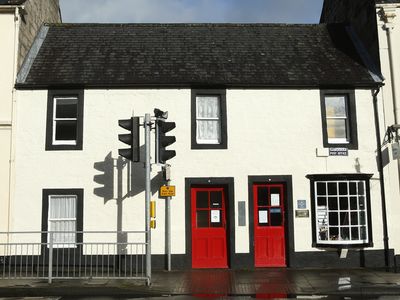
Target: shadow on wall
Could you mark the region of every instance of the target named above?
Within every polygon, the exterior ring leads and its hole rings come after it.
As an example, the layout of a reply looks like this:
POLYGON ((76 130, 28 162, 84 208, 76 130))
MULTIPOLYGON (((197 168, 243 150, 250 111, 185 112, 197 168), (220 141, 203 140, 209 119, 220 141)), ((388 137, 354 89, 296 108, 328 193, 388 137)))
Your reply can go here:
MULTIPOLYGON (((94 162, 94 169, 100 172, 94 176, 93 181, 101 186, 94 188, 94 194, 104 199, 104 205, 110 200, 116 200, 118 213, 117 216, 117 230, 122 231, 122 202, 127 198, 135 196, 145 191, 145 167, 143 162, 132 162, 120 156, 114 158, 110 151, 105 157, 103 161, 94 162)), ((160 186, 164 183, 162 173, 160 170, 151 180, 151 194, 154 195, 158 190, 160 186)), ((145 157, 145 149, 144 145, 140 147, 140 156, 141 158, 145 157)), ((145 201, 145 198, 143 194, 143 199, 138 201, 145 201)))

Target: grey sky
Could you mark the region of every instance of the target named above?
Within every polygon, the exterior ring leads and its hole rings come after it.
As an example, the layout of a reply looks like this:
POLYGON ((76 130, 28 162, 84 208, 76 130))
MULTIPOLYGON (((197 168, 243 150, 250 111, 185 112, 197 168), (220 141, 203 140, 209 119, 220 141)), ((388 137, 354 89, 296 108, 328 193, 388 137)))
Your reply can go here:
POLYGON ((320 15, 323 0, 60 0, 63 22, 82 22, 91 23, 95 22, 106 23, 184 23, 212 22, 221 23, 225 22, 248 23, 318 23, 320 15))

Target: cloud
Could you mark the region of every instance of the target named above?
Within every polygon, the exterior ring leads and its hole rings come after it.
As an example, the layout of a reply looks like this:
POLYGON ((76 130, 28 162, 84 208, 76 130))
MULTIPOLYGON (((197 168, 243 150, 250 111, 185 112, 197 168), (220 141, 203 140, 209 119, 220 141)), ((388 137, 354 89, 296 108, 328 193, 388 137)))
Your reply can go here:
POLYGON ((60 0, 63 19, 64 22, 85 22, 90 23, 94 22, 107 23, 169 23, 228 22, 247 23, 251 22, 264 23, 274 23, 278 22, 287 23, 314 23, 318 22, 323 0, 212 0, 88 0, 84 1, 80 0, 60 0))

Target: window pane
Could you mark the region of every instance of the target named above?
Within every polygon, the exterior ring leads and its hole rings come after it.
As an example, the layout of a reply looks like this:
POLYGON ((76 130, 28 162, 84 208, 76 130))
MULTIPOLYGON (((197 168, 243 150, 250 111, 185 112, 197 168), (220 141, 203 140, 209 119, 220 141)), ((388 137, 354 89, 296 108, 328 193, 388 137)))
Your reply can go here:
POLYGON ((349 207, 348 202, 348 197, 341 197, 339 198, 340 210, 348 210, 349 207))
POLYGON ((357 227, 352 227, 351 230, 351 239, 354 240, 359 240, 359 228, 357 227))
POLYGON ((349 182, 350 194, 351 195, 357 195, 357 183, 355 182, 349 182))
POLYGON ((326 197, 318 197, 317 200, 317 205, 320 206, 326 206, 326 197))
POLYGON ((222 191, 213 191, 215 192, 210 192, 210 207, 213 208, 222 208, 222 191))
POLYGON ((209 227, 209 219, 208 221, 209 210, 204 210, 200 211, 197 211, 196 214, 197 224, 197 228, 204 228, 209 227))
POLYGON ((362 181, 358 182, 358 195, 365 195, 364 183, 365 182, 362 181))
POLYGON ((282 215, 281 208, 271 208, 270 211, 271 220, 270 222, 271 226, 281 226, 282 224, 282 215))
POLYGON ((341 212, 340 215, 340 224, 343 225, 349 225, 349 213, 347 212, 341 212))
POLYGON ((263 208, 258 210, 258 226, 268 226, 269 221, 268 214, 268 209, 263 208))
POLYGON ((348 193, 347 182, 339 182, 339 195, 347 195, 348 193))
POLYGON ((356 210, 358 209, 357 202, 357 197, 350 197, 350 209, 352 210, 356 210))
POLYGON ((328 139, 345 139, 347 138, 346 125, 346 119, 327 119, 327 127, 328 139))
POLYGON ((218 96, 197 96, 196 99, 197 113, 197 117, 200 118, 219 118, 220 116, 220 100, 218 96))
POLYGON ((338 214, 337 212, 329 212, 329 225, 339 225, 338 214))
POLYGON ((196 195, 196 207, 199 208, 209 208, 208 197, 208 192, 197 192, 196 195))
POLYGON ((317 195, 321 196, 322 195, 326 195, 326 183, 324 182, 317 182, 317 195))
POLYGON ((328 209, 331 210, 337 210, 338 208, 338 201, 337 197, 328 197, 328 209))
POLYGON ((220 121, 218 120, 198 120, 197 123, 197 138, 198 142, 205 141, 211 142, 220 143, 220 121))
POLYGON ((359 214, 359 224, 361 225, 365 225, 366 223, 365 213, 364 211, 360 211, 359 214))
POLYGON ((346 100, 345 96, 325 96, 326 116, 329 117, 346 117, 346 100))
POLYGON ((77 98, 56 98, 56 115, 55 113, 56 118, 77 118, 77 105, 78 101, 77 98))
POLYGON ((341 235, 340 233, 340 235, 342 240, 349 240, 350 238, 350 234, 349 227, 341 227, 340 230, 341 235))
POLYGON ((53 195, 49 196, 49 216, 51 219, 70 218, 76 218, 76 196, 60 196, 53 195))
POLYGON ((55 128, 55 139, 59 141, 64 140, 76 140, 77 138, 77 121, 56 121, 55 128))
POLYGON ((351 225, 358 225, 358 213, 356 212, 351 212, 351 225))
POLYGON ((265 187, 258 187, 257 192, 258 193, 257 204, 259 206, 267 206, 268 204, 268 189, 265 187))
POLYGON ((330 227, 329 230, 329 240, 338 240, 339 234, 339 228, 337 227, 330 227))
POLYGON ((328 182, 328 195, 332 195, 335 196, 337 195, 337 183, 335 182, 328 182))
POLYGON ((360 229, 360 234, 361 240, 366 240, 367 236, 366 226, 365 228, 365 226, 361 226, 360 229))
POLYGON ((359 209, 361 210, 365 210, 365 198, 364 196, 360 196, 359 199, 359 209))

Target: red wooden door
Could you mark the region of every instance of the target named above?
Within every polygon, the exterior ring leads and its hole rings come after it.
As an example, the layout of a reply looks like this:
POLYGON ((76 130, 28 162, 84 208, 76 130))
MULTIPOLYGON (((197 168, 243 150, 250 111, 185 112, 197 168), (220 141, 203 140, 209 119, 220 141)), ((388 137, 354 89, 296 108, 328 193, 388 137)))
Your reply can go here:
POLYGON ((279 267, 286 266, 285 243, 285 231, 284 190, 283 184, 253 184, 254 218, 254 242, 255 264, 256 267, 279 267))
POLYGON ((191 188, 191 208, 192 230, 192 268, 228 268, 227 247, 226 216, 226 202, 224 189, 221 187, 202 187, 200 188, 191 188))

